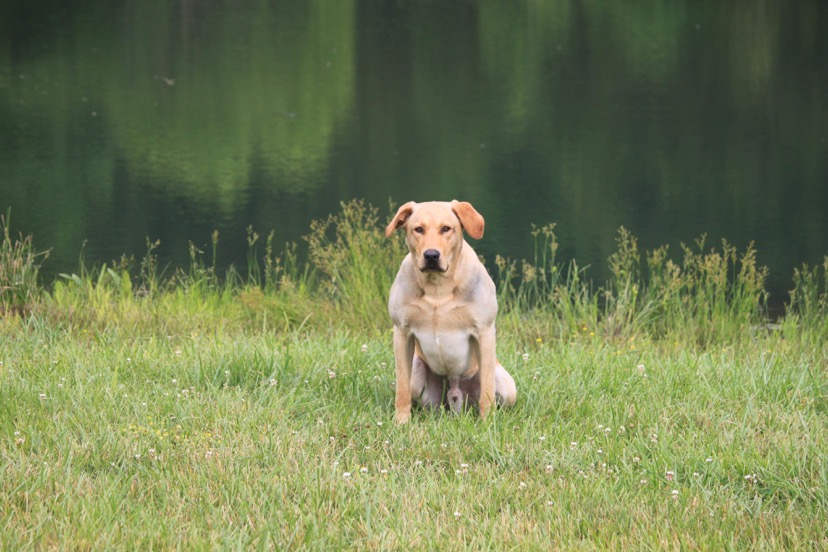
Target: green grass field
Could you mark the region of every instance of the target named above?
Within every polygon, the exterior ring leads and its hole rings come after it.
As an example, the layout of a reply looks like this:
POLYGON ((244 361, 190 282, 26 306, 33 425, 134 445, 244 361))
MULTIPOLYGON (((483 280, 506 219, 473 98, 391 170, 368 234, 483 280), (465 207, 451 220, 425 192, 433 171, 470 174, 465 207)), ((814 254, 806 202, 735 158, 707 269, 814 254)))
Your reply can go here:
POLYGON ((639 253, 633 237, 620 231, 613 280, 593 291, 578 268, 557 266, 553 227, 536 230, 537 256, 526 262, 498 259, 492 270, 501 293, 498 356, 518 382, 518 405, 481 421, 473 411, 460 416, 417 412, 405 427, 393 424, 393 353, 384 297, 403 251, 401 241, 382 239, 376 210, 354 202, 308 232, 309 262, 299 264, 291 248, 278 255, 250 234, 251 262, 242 278, 236 271, 220 278, 195 248, 190 269, 159 277, 152 251, 130 271, 126 261, 88 270, 45 284, 36 277, 39 258, 29 239, 6 234, 0 253, 0 406, 0 547, 4 549, 341 549, 718 549, 729 548, 825 549, 828 545, 828 342, 824 267, 797 269, 793 301, 785 317, 771 326, 765 321, 763 278, 750 253, 699 245, 671 261, 666 251, 639 253))

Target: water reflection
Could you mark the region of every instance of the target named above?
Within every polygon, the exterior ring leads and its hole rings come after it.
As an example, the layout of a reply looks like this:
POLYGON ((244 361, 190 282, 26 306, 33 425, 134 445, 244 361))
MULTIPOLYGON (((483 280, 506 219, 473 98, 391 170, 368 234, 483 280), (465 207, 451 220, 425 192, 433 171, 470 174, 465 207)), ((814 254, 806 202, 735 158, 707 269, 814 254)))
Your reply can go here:
POLYGON ((298 239, 312 219, 336 209, 339 201, 360 196, 382 207, 393 199, 463 198, 472 201, 488 217, 487 235, 478 248, 485 254, 529 255, 529 224, 557 221, 564 256, 576 256, 600 280, 619 225, 631 229, 646 247, 692 241, 703 232, 743 245, 756 239, 761 263, 770 265, 774 297, 782 299, 794 265, 818 262, 828 250, 828 173, 827 14, 823 3, 766 2, 755 5, 724 5, 719 2, 646 2, 633 7, 594 1, 526 2, 295 1, 108 3, 5 3, 0 12, 5 38, 0 44, 0 209, 12 208, 14 228, 33 233, 40 247, 54 246, 50 270, 74 270, 82 241, 88 240, 87 259, 99 261, 143 252, 146 237, 161 238, 163 260, 176 264, 186 260, 188 239, 205 245, 213 228, 221 231, 220 261, 243 263, 245 228, 251 223, 263 234, 274 228, 278 241, 298 239))

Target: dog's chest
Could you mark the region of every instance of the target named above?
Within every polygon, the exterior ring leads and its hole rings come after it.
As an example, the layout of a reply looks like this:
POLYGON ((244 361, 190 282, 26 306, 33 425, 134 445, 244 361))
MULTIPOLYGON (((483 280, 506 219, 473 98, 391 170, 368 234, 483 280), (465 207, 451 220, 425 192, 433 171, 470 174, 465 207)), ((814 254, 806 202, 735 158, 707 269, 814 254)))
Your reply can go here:
POLYGON ((434 373, 444 376, 458 376, 466 374, 472 364, 473 321, 469 320, 469 311, 461 304, 453 301, 443 305, 432 305, 427 303, 419 306, 418 316, 413 317, 410 330, 418 342, 423 359, 434 373))

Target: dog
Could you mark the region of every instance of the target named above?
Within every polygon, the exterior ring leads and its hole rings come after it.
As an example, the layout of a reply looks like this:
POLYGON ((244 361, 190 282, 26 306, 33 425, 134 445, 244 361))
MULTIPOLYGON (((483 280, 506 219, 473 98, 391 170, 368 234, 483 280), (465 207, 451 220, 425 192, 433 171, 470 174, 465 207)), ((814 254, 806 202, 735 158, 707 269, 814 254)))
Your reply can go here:
POLYGON ((393 323, 396 381, 395 411, 398 424, 410 421, 412 401, 428 408, 447 406, 454 412, 462 411, 467 401, 478 403, 481 418, 486 418, 494 405, 511 406, 516 402, 517 394, 514 379, 495 358, 495 320, 498 309, 494 283, 472 248, 464 239, 463 231, 476 240, 483 237, 484 219, 469 202, 407 202, 400 207, 386 229, 387 238, 398 228, 404 228, 409 254, 404 258, 390 291, 388 310, 393 323), (442 392, 448 387, 444 400, 442 392))

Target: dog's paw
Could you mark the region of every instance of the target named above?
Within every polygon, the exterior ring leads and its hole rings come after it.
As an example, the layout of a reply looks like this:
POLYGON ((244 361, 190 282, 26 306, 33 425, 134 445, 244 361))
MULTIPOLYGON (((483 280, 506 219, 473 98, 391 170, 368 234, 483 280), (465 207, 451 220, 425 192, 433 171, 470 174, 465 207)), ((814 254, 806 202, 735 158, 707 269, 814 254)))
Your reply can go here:
POLYGON ((397 411, 395 419, 397 424, 404 424, 410 421, 411 415, 410 409, 409 411, 397 411))

